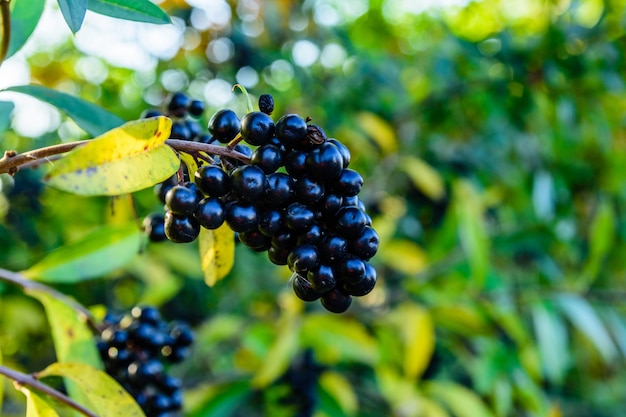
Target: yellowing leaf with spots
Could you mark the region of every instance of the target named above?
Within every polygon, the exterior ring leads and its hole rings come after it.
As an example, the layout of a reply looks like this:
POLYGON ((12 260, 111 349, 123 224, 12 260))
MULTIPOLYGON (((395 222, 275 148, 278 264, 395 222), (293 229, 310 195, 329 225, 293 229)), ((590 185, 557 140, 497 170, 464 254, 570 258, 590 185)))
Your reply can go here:
POLYGON ((145 417, 145 414, 132 397, 114 379, 104 372, 84 364, 74 363, 53 363, 45 369, 37 374, 37 378, 43 378, 53 376, 58 376, 66 378, 75 383, 82 391, 88 399, 90 403, 87 407, 100 417, 145 417))
POLYGON ((118 195, 138 191, 165 180, 174 174, 179 166, 179 160, 173 149, 164 144, 170 133, 172 122, 168 117, 159 116, 154 118, 132 121, 111 130, 68 153, 65 157, 55 162, 46 179, 50 185, 62 190, 81 195, 91 196, 96 195, 118 195))
POLYGON ((199 249, 201 260, 201 267, 204 274, 206 284, 212 286, 227 275, 230 271, 234 263, 234 252, 235 248, 234 233, 226 223, 217 229, 213 230, 208 230, 202 227, 199 238, 199 249))

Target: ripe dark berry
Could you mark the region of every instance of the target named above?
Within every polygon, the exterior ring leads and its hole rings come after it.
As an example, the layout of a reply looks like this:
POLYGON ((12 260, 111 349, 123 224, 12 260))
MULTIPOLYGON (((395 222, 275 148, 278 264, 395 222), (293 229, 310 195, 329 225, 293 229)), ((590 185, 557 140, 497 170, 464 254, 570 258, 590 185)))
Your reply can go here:
POLYGON ((173 213, 172 211, 167 211, 164 218, 165 232, 166 235, 169 240, 176 243, 185 243, 193 241, 198 237, 200 230, 200 224, 192 217, 182 217, 173 213))
POLYGON ((260 167, 266 174, 270 174, 274 172, 283 165, 283 154, 279 148, 270 144, 266 144, 257 148, 253 153, 251 159, 252 164, 260 167))
POLYGON ((165 202, 170 211, 180 216, 188 216, 193 214, 199 201, 199 197, 197 193, 194 189, 180 185, 178 185, 173 187, 166 193, 165 202))
POLYGON ((300 274, 305 274, 316 267, 318 263, 318 253, 316 248, 314 245, 304 244, 295 247, 290 253, 288 257, 288 264, 291 270, 300 274))
POLYGON ((329 311, 335 313, 342 313, 346 311, 350 306, 352 301, 352 297, 344 292, 340 288, 336 288, 321 296, 321 304, 329 311))
POLYGON ((188 127, 184 122, 173 122, 171 130, 169 137, 173 139, 186 140, 192 140, 192 133, 188 127))
POLYGON ((283 231, 285 227, 284 222, 284 215, 282 210, 270 209, 262 212, 259 216, 259 221, 258 228, 260 232, 269 237, 275 236, 276 235, 283 231))
POLYGON ((227 173, 223 171, 220 167, 213 165, 202 165, 196 172, 194 176, 194 180, 199 189, 205 194, 214 197, 221 197, 228 193, 231 189, 230 179, 227 173))
POLYGON ((273 264, 278 265, 287 265, 288 255, 290 251, 287 249, 281 249, 271 246, 268 250, 268 258, 273 264))
POLYGON ((292 284, 295 295, 302 300, 310 302, 319 299, 321 295, 320 293, 314 290, 310 282, 308 282, 306 278, 294 272, 292 280, 292 284))
POLYGON ((306 176, 297 180, 295 186, 295 192, 297 200, 303 203, 308 205, 312 205, 322 199, 324 195, 325 191, 324 185, 320 182, 306 176))
POLYGON ((288 174, 295 178, 300 178, 306 174, 306 160, 308 153, 303 151, 291 151, 286 155, 285 160, 285 168, 288 174))
POLYGON ((208 133, 200 133, 196 139, 195 140, 200 143, 204 143, 208 144, 213 143, 217 141, 213 136, 208 133))
POLYGON ((347 207, 343 207, 336 213, 336 228, 338 232, 347 237, 358 237, 366 226, 367 219, 366 215, 360 208, 353 206, 349 206, 347 207))
POLYGON ((169 375, 164 375, 161 379, 157 381, 159 388, 164 392, 168 394, 172 394, 181 389, 182 387, 182 379, 169 375))
POLYGON ((281 117, 276 124, 276 137, 289 149, 307 149, 308 143, 306 136, 307 134, 307 126, 306 121, 299 116, 294 114, 288 114, 281 117))
POLYGON ((292 199, 294 194, 294 188, 295 184, 293 180, 289 175, 281 172, 269 174, 266 178, 267 180, 265 194, 263 198, 264 203, 271 207, 283 207, 289 203, 292 199))
POLYGON ((294 233, 290 231, 284 231, 272 237, 272 246, 278 249, 283 249, 291 251, 296 243, 296 237, 294 233))
POLYGON ((338 210, 342 207, 343 203, 343 197, 337 194, 333 193, 326 193, 323 198, 316 203, 316 207, 322 214, 328 218, 334 218, 338 210))
POLYGON ((343 159, 339 150, 336 146, 330 143, 323 143, 307 154, 305 165, 306 165, 307 174, 313 178, 325 180, 336 180, 340 175, 343 168, 343 159))
POLYGON ((229 109, 224 109, 215 113, 210 120, 208 126, 209 131, 220 143, 228 143, 240 132, 240 121, 235 112, 229 109))
POLYGON ((250 201, 254 201, 258 199, 262 196, 265 189, 266 178, 262 169, 253 165, 245 165, 235 169, 230 175, 232 190, 243 200, 250 201))
POLYGON ((330 143, 336 146, 340 152, 343 162, 343 168, 347 168, 349 164, 351 159, 351 155, 349 149, 342 143, 336 139, 332 138, 328 139, 328 143, 330 143))
POLYGON ((333 189, 338 193, 344 196, 356 196, 360 191, 362 187, 363 183, 363 179, 361 175, 357 172, 351 169, 347 168, 341 171, 340 175, 335 183, 334 182, 333 189))
POLYGON ((167 239, 165 235, 164 224, 164 216, 159 213, 153 213, 144 218, 143 223, 144 229, 147 234, 150 241, 155 242, 159 242, 163 241, 167 239))
POLYGON ((132 309, 130 313, 131 317, 135 319, 141 323, 145 323, 154 325, 158 325, 161 320, 161 315, 158 309, 152 306, 137 306, 132 309))
POLYGON ((199 100, 191 100, 188 107, 188 111, 191 116, 196 117, 196 118, 201 116, 205 110, 206 107, 203 101, 199 100))
POLYGON ((158 198, 161 203, 165 204, 165 195, 173 186, 178 185, 177 175, 173 175, 173 176, 158 184, 154 186, 154 191, 158 198))
POLYGON ((362 280, 365 275, 366 271, 366 262, 359 258, 352 256, 346 256, 339 262, 338 271, 338 280, 345 284, 352 284, 357 283, 362 280))
POLYGON ((259 110, 264 113, 268 115, 271 115, 274 109, 274 101, 273 97, 269 94, 263 94, 259 97, 258 102, 259 110))
POLYGON ((247 232, 243 232, 239 233, 239 240, 252 250, 261 252, 267 250, 271 247, 271 239, 263 234, 257 229, 247 232))
POLYGON ((194 214, 194 216, 201 226, 207 229, 217 229, 224 223, 225 217, 225 209, 220 199, 216 197, 208 197, 200 201, 194 214))
POLYGON ((189 347, 193 343, 194 337, 193 333, 190 327, 186 323, 182 322, 172 322, 170 325, 169 335, 170 335, 174 342, 174 346, 179 347, 189 347))
POLYGON ((226 207, 225 220, 233 231, 238 232, 247 232, 256 229, 258 224, 257 212, 255 206, 249 203, 243 202, 231 202, 226 207))
POLYGON ((202 132, 202 127, 199 122, 198 122, 194 120, 185 120, 185 125, 188 129, 190 133, 189 138, 190 136, 190 140, 195 140, 202 132))
POLYGON ((322 241, 324 237, 324 232, 321 226, 317 223, 313 223, 310 227, 298 233, 297 244, 302 244, 307 243, 316 245, 322 241))
POLYGON ((145 362, 135 361, 128 366, 128 380, 135 385, 145 385, 158 378, 162 374, 164 369, 162 363, 156 359, 150 359, 145 362))
POLYGON ((311 270, 307 273, 307 280, 316 291, 323 294, 333 289, 336 285, 336 281, 332 267, 328 265, 323 264, 319 264, 315 269, 311 270))
POLYGON ((249 112, 241 119, 241 134, 244 141, 251 145, 258 146, 263 145, 270 141, 274 133, 275 128, 273 120, 266 114, 262 112, 249 112))
POLYGON ((160 111, 155 109, 149 109, 141 113, 143 114, 139 117, 144 118, 149 118, 161 116, 164 114, 160 111))
POLYGON ((377 276, 375 268, 370 264, 365 262, 365 273, 362 279, 356 282, 352 283, 346 283, 342 286, 346 292, 354 296, 363 296, 367 294, 372 291, 376 284, 377 280, 377 276))
POLYGON ((186 114, 190 101, 189 97, 183 93, 177 92, 170 97, 167 108, 170 115, 177 117, 182 117, 186 114))
POLYGON ((315 216, 314 212, 309 209, 306 205, 299 203, 292 203, 287 207, 285 215, 285 224, 292 230, 297 231, 303 231, 307 229, 312 225, 315 220, 315 216))
POLYGON ((376 231, 372 227, 366 226, 360 235, 349 242, 350 253, 364 259, 369 259, 375 255, 379 246, 379 237, 376 231))
POLYGON ((346 239, 340 236, 334 235, 325 239, 325 241, 320 245, 319 250, 322 261, 332 263, 338 263, 347 253, 348 247, 348 243, 346 239))

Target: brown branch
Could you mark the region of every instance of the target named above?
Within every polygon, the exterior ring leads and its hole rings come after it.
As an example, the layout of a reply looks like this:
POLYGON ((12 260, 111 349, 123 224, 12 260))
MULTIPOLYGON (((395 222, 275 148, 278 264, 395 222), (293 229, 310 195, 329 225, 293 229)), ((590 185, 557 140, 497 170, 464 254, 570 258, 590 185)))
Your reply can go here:
POLYGON ((98 417, 98 415, 89 410, 80 404, 79 404, 64 394, 41 382, 33 376, 19 372, 15 370, 2 365, 0 365, 0 374, 5 376, 13 380, 17 387, 23 386, 27 386, 54 398, 84 415, 88 417, 98 417))
POLYGON ((10 44, 11 32, 10 5, 10 0, 0 0, 0 12, 2 19, 2 42, 0 46, 0 64, 2 64, 7 56, 10 44))
POLYGON ((64 294, 48 286, 29 279, 18 273, 0 268, 0 280, 19 286, 26 292, 30 290, 44 292, 65 303, 75 310, 86 322, 93 330, 99 332, 98 326, 95 319, 91 313, 86 307, 64 294))
MULTIPOLYGON (((0 174, 7 173, 14 175, 20 167, 31 167, 39 165, 48 161, 52 158, 56 158, 58 155, 66 153, 79 146, 86 144, 90 140, 84 140, 54 145, 37 149, 23 153, 19 153, 9 150, 4 152, 4 156, 0 160, 0 174)), ((243 154, 225 146, 209 144, 173 139, 168 139, 165 143, 178 151, 186 152, 192 154, 196 154, 202 152, 209 154, 218 155, 239 160, 247 164, 250 164, 250 158, 243 154)))

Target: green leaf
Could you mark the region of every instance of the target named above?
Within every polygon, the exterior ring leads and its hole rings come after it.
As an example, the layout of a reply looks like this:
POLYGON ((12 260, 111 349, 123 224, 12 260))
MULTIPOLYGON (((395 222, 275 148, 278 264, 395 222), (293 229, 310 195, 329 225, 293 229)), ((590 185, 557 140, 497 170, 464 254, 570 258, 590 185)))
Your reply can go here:
POLYGON ((76 194, 89 196, 100 195, 118 195, 130 193, 144 189, 171 177, 178 169, 180 162, 174 150, 170 147, 164 144, 170 133, 172 122, 169 118, 161 116, 155 118, 132 121, 110 131, 69 152, 65 157, 55 162, 45 179, 53 187, 76 194))
POLYGON ((411 155, 400 155, 399 166, 408 176, 416 188, 420 190, 425 195, 432 200, 440 200, 445 196, 446 192, 444 181, 436 170, 423 160, 411 155))
POLYGON ((11 36, 6 58, 8 58, 15 54, 20 49, 21 49, 33 32, 39 21, 43 12, 45 4, 45 0, 13 0, 14 4, 11 11, 11 36))
POLYGON ((471 271, 471 278, 475 289, 481 289, 484 285, 486 279, 489 266, 489 240, 483 218, 483 209, 480 197, 469 182, 461 180, 454 184, 453 190, 456 213, 458 220, 458 232, 462 247, 465 253, 468 258, 471 271))
POLYGON ((607 200, 601 200, 591 224, 589 234, 589 256, 581 274, 581 285, 588 287, 597 277, 600 271, 601 265, 612 246, 615 238, 616 230, 616 225, 615 214, 613 208, 607 200))
POLYGON ((57 0, 61 11, 64 18, 69 27, 73 33, 76 33, 81 27, 86 13, 88 0, 57 0))
POLYGON ((50 253, 39 262, 23 272, 26 277, 44 282, 65 283, 72 283, 104 275, 127 263, 138 253, 141 247, 143 232, 133 223, 122 226, 105 226, 90 234, 78 241, 59 248, 50 253))
POLYGON ((201 263, 201 267, 204 274, 205 281, 208 286, 213 286, 230 272, 234 264, 235 248, 234 233, 226 223, 220 227, 214 230, 209 230, 202 227, 199 238, 199 248, 201 263))
POLYGON ((233 416, 236 409, 246 402, 252 393, 247 381, 237 381, 237 382, 208 387, 208 389, 203 387, 197 392, 193 392, 188 396, 200 395, 203 400, 196 406, 192 406, 188 417, 228 417, 233 416))
POLYGON ((586 300, 579 296, 573 294, 569 295, 563 295, 556 297, 556 303, 567 316, 573 325, 593 343, 604 360, 609 363, 615 360, 618 355, 618 351, 606 328, 591 305, 586 300))
POLYGON ((561 382, 564 376, 567 366, 569 362, 567 336, 565 325, 561 319, 555 312, 550 304, 536 304, 531 311, 539 350, 546 377, 551 381, 557 383, 561 382))
POLYGON ((171 23, 169 16, 158 6, 148 0, 89 0, 87 7, 94 12, 116 18, 133 21, 160 24, 166 24, 171 23))
POLYGON ((122 386, 106 373, 90 366, 84 364, 74 363, 57 363, 52 364, 42 371, 36 374, 38 378, 43 378, 53 376, 60 376, 69 379, 79 387, 89 400, 94 412, 101 417, 145 417, 145 415, 140 407, 122 386))
POLYGON ((438 382, 427 382, 424 387, 427 393, 435 397, 448 408, 457 417, 494 417, 493 413, 476 393, 462 386, 452 382, 436 381, 438 382))
POLYGON ((320 376, 319 383, 322 395, 327 394, 330 404, 334 404, 338 409, 336 412, 327 414, 334 416, 345 415, 349 416, 355 415, 358 410, 358 398, 351 384, 342 374, 335 372, 325 372, 320 376))
POLYGON ((9 128, 11 119, 11 114, 14 108, 14 104, 12 102, 0 101, 0 133, 4 132, 9 128))
POLYGON ((23 386, 18 386, 18 388, 26 397, 26 417, 59 417, 59 415, 46 400, 34 392, 23 386))
POLYGON ((53 90, 42 86, 31 85, 9 87, 5 91, 11 91, 25 94, 50 104, 67 114, 71 118, 83 129, 90 135, 95 137, 123 124, 124 122, 121 118, 94 104, 74 96, 53 90))
POLYGON ((286 371, 298 348, 300 331, 294 319, 287 319, 281 325, 277 337, 264 358, 260 367, 255 374, 250 384, 257 388, 264 387, 268 385, 280 376, 286 371))

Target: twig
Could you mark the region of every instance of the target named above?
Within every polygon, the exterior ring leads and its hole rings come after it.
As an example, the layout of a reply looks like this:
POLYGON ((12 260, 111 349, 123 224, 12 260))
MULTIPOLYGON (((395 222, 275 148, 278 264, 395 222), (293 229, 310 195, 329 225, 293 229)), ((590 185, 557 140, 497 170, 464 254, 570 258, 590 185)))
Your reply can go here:
POLYGON ((99 331, 96 321, 90 311, 86 307, 64 294, 48 286, 29 279, 18 273, 0 268, 0 280, 19 286, 26 292, 30 290, 45 292, 55 298, 62 301, 74 309, 79 314, 80 314, 90 327, 95 331, 99 331))
POLYGON ((10 44, 11 30, 10 7, 10 0, 0 0, 0 13, 2 17, 2 43, 0 47, 0 65, 4 61, 7 55, 10 44))
MULTIPOLYGON (((34 166, 47 161, 52 157, 68 152, 79 146, 86 144, 90 140, 84 140, 54 145, 37 149, 23 153, 18 153, 14 151, 5 151, 4 155, 0 160, 0 174, 7 173, 14 175, 20 167, 27 166, 34 166)), ((165 143, 176 150, 194 154, 201 152, 222 156, 239 160, 247 164, 251 163, 249 157, 226 146, 217 145, 173 139, 168 139, 165 143)))
POLYGON ((88 417, 98 417, 98 415, 79 404, 64 394, 39 381, 34 376, 22 373, 2 365, 0 365, 0 374, 5 376, 13 380, 17 386, 28 386, 49 396, 54 398, 84 415, 88 417))

